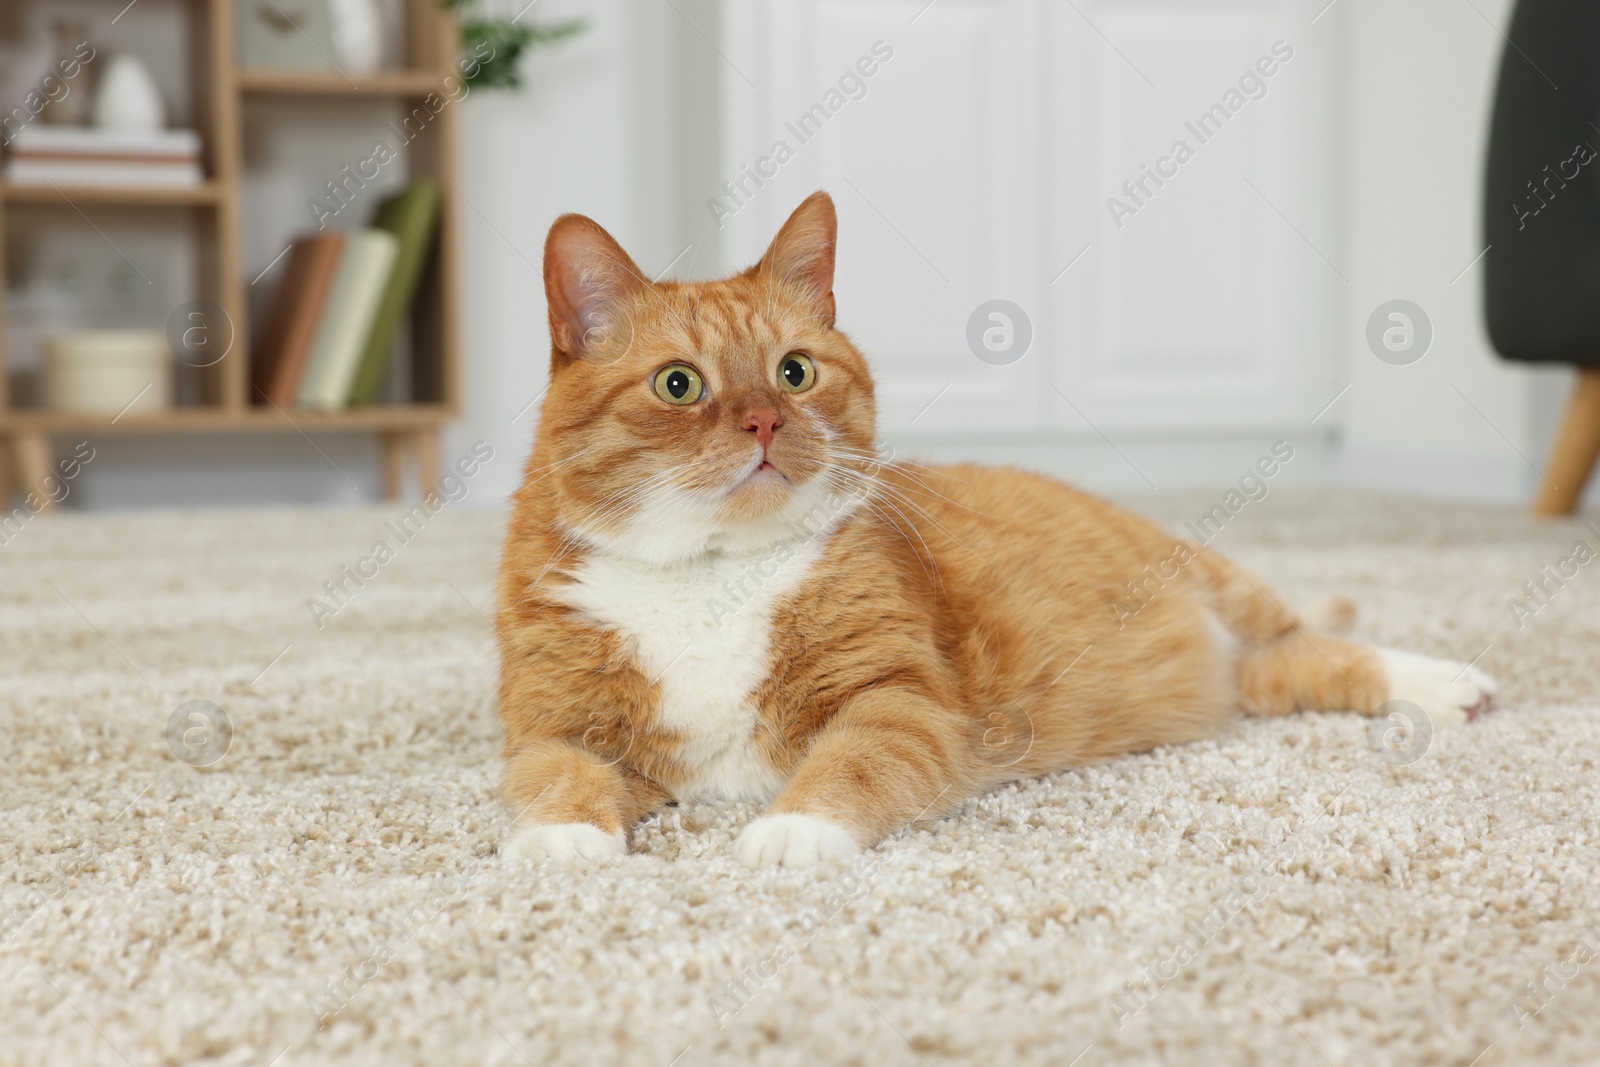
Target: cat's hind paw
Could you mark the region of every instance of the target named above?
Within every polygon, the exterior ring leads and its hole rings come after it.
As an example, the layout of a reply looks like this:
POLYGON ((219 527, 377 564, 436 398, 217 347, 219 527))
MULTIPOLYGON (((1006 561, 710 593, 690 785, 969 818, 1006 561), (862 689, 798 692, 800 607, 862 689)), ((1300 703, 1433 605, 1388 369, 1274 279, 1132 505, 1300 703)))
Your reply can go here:
POLYGON ((1499 687, 1492 677, 1472 665, 1406 652, 1385 649, 1380 652, 1389 687, 1389 700, 1407 700, 1420 706, 1436 728, 1461 725, 1473 720, 1493 705, 1499 687))
POLYGON ((610 834, 589 823, 525 825, 514 832, 502 848, 502 853, 507 859, 537 862, 552 860, 559 862, 596 861, 625 854, 627 848, 622 833, 610 834))
POLYGON ((734 846, 736 858, 746 866, 755 869, 779 865, 790 868, 802 868, 825 862, 848 862, 861 848, 844 828, 826 819, 800 814, 780 814, 758 818, 741 833, 734 846))

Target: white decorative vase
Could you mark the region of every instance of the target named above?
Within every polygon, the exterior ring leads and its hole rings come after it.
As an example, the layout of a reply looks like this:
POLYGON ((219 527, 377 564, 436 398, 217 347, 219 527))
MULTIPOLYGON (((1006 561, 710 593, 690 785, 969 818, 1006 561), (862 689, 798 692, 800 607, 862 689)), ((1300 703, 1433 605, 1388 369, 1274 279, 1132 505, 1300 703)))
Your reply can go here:
POLYGON ((97 88, 94 111, 95 125, 108 129, 143 132, 159 130, 165 126, 165 110, 158 85, 149 67, 134 55, 118 54, 111 58, 102 74, 97 88))
POLYGON ((339 68, 347 74, 367 74, 379 69, 382 58, 382 17, 376 0, 328 0, 335 61, 339 68))

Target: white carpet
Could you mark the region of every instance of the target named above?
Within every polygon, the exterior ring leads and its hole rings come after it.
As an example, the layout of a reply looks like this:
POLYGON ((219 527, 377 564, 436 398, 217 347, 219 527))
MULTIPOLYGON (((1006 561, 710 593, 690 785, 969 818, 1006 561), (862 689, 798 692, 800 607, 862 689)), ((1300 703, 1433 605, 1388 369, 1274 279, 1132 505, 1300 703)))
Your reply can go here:
MULTIPOLYGON (((508 825, 496 795, 495 673, 489 622, 500 516, 445 511, 318 631, 305 601, 369 551, 393 512, 58 517, 29 524, 0 554, 0 1064, 605 1064, 1203 1064, 1566 1064, 1600 1058, 1600 957, 1600 878, 1600 561, 1589 565, 1519 630, 1505 604, 1535 572, 1600 534, 1574 524, 1538 527, 1507 511, 1280 493, 1244 514, 1215 542, 1298 599, 1336 590, 1358 599, 1369 639, 1480 662, 1499 677, 1510 706, 1465 731, 1440 735, 1416 763, 1392 767, 1368 746, 1367 721, 1343 714, 1245 722, 1216 742, 1162 751, 1004 789, 885 843, 861 884, 819 873, 743 872, 726 854, 752 809, 703 805, 668 810, 633 833, 630 856, 596 869, 509 869, 495 853, 508 825), (199 770, 174 759, 164 733, 173 709, 194 698, 221 705, 236 731, 226 758, 199 770), (310 1002, 349 969, 347 1004, 319 1028, 310 1002), (746 1004, 719 1025, 707 1000, 742 979, 746 1004), (1541 980, 1547 1005, 1518 1022, 1510 1000, 1541 980), (1144 1002, 1110 1002, 1130 982, 1145 984, 1144 1002), (1173 971, 1181 937, 1199 952, 1173 971)), ((1141 501, 1169 521, 1200 512, 1207 499, 1141 501)))

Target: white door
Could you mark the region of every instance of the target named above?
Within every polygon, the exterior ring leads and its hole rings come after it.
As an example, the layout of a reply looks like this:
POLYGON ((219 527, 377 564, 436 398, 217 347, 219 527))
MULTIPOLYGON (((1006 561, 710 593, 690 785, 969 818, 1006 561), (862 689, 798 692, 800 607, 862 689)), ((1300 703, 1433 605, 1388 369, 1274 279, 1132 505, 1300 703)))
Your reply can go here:
POLYGON ((724 165, 730 184, 708 206, 737 262, 753 262, 794 204, 819 187, 834 194, 841 222, 837 292, 841 325, 871 358, 880 386, 881 430, 971 436, 1247 427, 1308 421, 1331 392, 1334 324, 1342 280, 1335 246, 1330 77, 1333 43, 1283 0, 1171 4, 994 0, 778 0, 723 6, 724 165), (986 361, 975 355, 969 325, 980 305, 997 299, 1020 307, 1033 332, 1027 355, 1006 363, 1005 334, 1022 323, 979 316, 1003 350, 986 361), (1161 162, 1181 140, 1190 144, 1182 162, 1161 162), (1172 172, 1159 185, 1144 167, 1172 172))
POLYGON ((1066 262, 1084 248, 1083 259, 1051 287, 1051 310, 1063 341, 1048 353, 1061 387, 1082 415, 1050 389, 1059 425, 1089 419, 1102 426, 1211 428, 1306 424, 1330 397, 1338 302, 1347 283, 1335 237, 1337 173, 1331 88, 1336 42, 1312 24, 1304 5, 1191 0, 1183 5, 1088 2, 1055 10, 1050 148, 1053 262, 1066 262))

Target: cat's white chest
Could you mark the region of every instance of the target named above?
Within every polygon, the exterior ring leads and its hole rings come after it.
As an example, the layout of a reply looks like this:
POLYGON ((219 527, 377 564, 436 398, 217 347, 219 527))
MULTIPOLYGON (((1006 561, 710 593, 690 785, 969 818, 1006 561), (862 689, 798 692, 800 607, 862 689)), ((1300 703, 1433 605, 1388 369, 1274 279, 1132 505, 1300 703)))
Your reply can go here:
POLYGON ((598 624, 628 638, 644 672, 658 684, 661 696, 658 721, 686 739, 680 757, 691 773, 679 797, 714 797, 765 802, 776 796, 784 781, 755 744, 761 725, 754 695, 771 670, 773 609, 791 596, 821 554, 819 544, 805 542, 751 556, 712 556, 665 567, 614 555, 592 553, 574 572, 575 583, 563 590, 560 598, 598 624))

